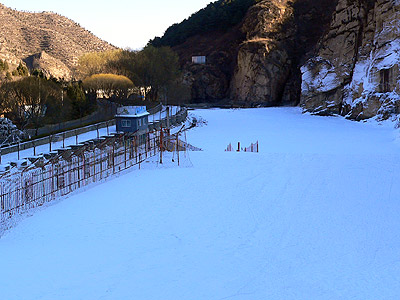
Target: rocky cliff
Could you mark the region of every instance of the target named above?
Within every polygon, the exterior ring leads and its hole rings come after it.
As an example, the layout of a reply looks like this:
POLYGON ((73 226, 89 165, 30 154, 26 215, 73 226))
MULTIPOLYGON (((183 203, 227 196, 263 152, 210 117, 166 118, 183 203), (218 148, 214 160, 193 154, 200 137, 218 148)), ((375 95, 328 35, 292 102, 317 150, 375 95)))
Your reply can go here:
POLYGON ((76 64, 79 56, 87 52, 103 51, 115 49, 115 47, 101 40, 71 20, 57 14, 47 12, 39 13, 32 13, 16 11, 6 7, 0 3, 0 26, 2 30, 0 32, 0 59, 4 59, 9 62, 12 66, 16 66, 22 59, 31 68, 39 68, 43 70, 45 74, 52 75, 56 77, 63 77, 67 79, 71 76, 71 71, 76 64))
POLYGON ((176 48, 185 62, 188 81, 192 88, 192 95, 196 102, 214 102, 223 99, 227 102, 248 106, 301 105, 305 111, 323 115, 339 114, 349 118, 359 120, 378 115, 385 118, 394 113, 400 113, 399 65, 400 57, 400 0, 263 0, 250 7, 241 23, 227 33, 219 35, 215 33, 193 37, 176 48), (207 55, 207 64, 202 66, 189 63, 190 55, 207 55), (227 41, 221 37, 231 36, 227 41))
POLYGON ((293 1, 279 0, 262 1, 250 8, 243 22, 242 31, 246 33, 246 38, 240 46, 237 61, 237 65, 231 86, 230 94, 232 101, 242 103, 246 105, 297 105, 300 99, 301 83, 300 63, 308 52, 313 50, 320 36, 327 30, 336 1, 322 0, 318 1, 304 0, 293 1))
POLYGON ((366 0, 352 1, 340 0, 333 15, 329 31, 323 36, 313 57, 308 60, 302 67, 302 87, 301 104, 305 110, 320 114, 339 114, 352 119, 361 120, 378 115, 385 119, 392 114, 400 112, 400 94, 399 73, 400 51, 400 0, 382 0, 370 1, 366 0))
POLYGON ((248 106, 261 105, 267 106, 278 105, 296 105, 300 102, 301 86, 301 79, 300 64, 308 51, 312 50, 323 33, 327 31, 336 4, 335 0, 300 0, 296 1, 278 0, 260 0, 250 7, 241 22, 226 32, 220 32, 216 31, 192 37, 180 45, 174 47, 180 56, 186 72, 187 83, 192 86, 192 98, 194 102, 216 102, 221 101, 248 106), (207 64, 203 66, 194 65, 190 63, 190 55, 207 55, 207 64), (210 87, 209 82, 214 83, 210 87))

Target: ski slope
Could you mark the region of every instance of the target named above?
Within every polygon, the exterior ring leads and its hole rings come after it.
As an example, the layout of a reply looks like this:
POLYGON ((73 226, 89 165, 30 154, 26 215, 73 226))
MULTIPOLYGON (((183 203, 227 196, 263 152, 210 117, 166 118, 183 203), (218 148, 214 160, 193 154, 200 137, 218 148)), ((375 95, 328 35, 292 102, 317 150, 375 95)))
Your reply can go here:
POLYGON ((397 142, 398 134, 392 124, 356 123, 339 118, 304 115, 297 107, 239 110, 198 110, 193 113, 208 121, 208 125, 187 132, 188 142, 205 150, 189 153, 189 157, 181 157, 183 166, 178 168, 171 160, 171 155, 164 157, 165 164, 161 166, 154 161, 145 164, 142 170, 136 170, 58 202, 27 217, 0 238, 0 299, 15 300, 132 300, 191 300, 340 299, 400 299, 400 147, 397 142), (223 152, 227 144, 241 142, 244 147, 259 139, 260 153, 223 152))

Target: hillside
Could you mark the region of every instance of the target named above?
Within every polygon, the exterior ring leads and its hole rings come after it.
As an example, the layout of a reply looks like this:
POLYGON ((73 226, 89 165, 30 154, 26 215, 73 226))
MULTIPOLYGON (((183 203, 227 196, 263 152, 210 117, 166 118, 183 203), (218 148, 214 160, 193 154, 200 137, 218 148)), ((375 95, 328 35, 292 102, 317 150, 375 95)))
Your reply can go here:
POLYGON ((115 47, 104 41, 98 38, 75 22, 67 18, 57 14, 48 12, 36 13, 22 12, 11 9, 0 3, 0 25, 2 29, 0 32, 0 59, 4 59, 8 61, 11 66, 16 66, 21 60, 25 61, 30 68, 42 68, 48 74, 58 77, 71 77, 71 71, 76 64, 79 56, 87 52, 102 51, 115 49, 115 47))
POLYGON ((153 42, 170 45, 179 55, 185 71, 185 83, 192 87, 192 102, 214 102, 235 103, 248 106, 263 105, 298 104, 300 100, 300 93, 301 77, 299 63, 304 54, 315 46, 319 38, 326 30, 335 7, 335 1, 322 0, 316 6, 314 0, 285 1, 277 0, 237 0, 233 1, 217 1, 208 5, 205 9, 194 14, 182 23, 171 26, 160 39, 156 38, 153 42), (232 22, 227 23, 220 20, 220 16, 233 15, 232 11, 222 4, 227 2, 234 3, 241 9, 232 22), (195 65, 190 62, 193 55, 207 55, 207 65, 195 65), (173 37, 180 34, 187 37, 177 44, 173 37), (195 30, 188 35, 186 29, 200 26, 202 30, 195 30), (214 13, 210 8, 216 6, 219 13, 214 13), (168 43, 173 39, 175 43, 168 43), (209 14, 206 18, 206 10, 209 14))
MULTIPOLYGON (((356 120, 366 119, 378 115, 384 119, 400 112, 400 85, 399 81, 400 43, 399 21, 400 2, 395 0, 362 0, 358 1, 338 0, 262 0, 253 2, 241 20, 228 28, 218 29, 211 27, 188 37, 180 43, 172 45, 180 56, 185 72, 185 83, 191 87, 192 95, 192 102, 206 102, 232 105, 259 106, 300 105, 307 111, 323 115, 338 114, 356 120), (207 64, 201 65, 192 64, 190 58, 195 55, 207 55, 207 64)), ((175 25, 166 32, 165 40, 174 32, 184 32, 188 21, 175 25)), ((190 18, 195 19, 201 16, 200 12, 190 18)), ((213 19, 209 18, 204 22, 213 24, 213 19)))
POLYGON ((167 29, 162 37, 157 37, 149 42, 155 47, 164 46, 168 46, 173 47, 182 44, 190 38, 199 34, 207 34, 213 31, 217 30, 221 32, 227 31, 242 21, 243 18, 250 7, 261 0, 218 0, 209 4, 204 8, 193 14, 188 18, 178 24, 174 24, 167 29))

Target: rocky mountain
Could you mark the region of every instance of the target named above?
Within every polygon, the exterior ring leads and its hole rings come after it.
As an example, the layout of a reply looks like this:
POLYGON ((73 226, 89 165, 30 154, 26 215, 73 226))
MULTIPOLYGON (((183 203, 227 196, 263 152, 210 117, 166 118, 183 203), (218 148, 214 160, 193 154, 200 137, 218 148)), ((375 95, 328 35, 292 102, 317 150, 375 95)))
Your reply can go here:
POLYGON ((308 111, 323 114, 339 114, 357 120, 366 119, 378 115, 384 118, 400 113, 400 83, 399 79, 400 45, 400 0, 368 0, 350 1, 340 0, 332 17, 329 31, 322 37, 314 54, 301 68, 303 76, 302 85, 301 105, 308 111))
POLYGON ((185 70, 185 82, 192 87, 192 101, 197 102, 215 102, 250 106, 299 105, 306 111, 324 115, 337 114, 353 119, 359 120, 378 115, 385 118, 394 113, 400 113, 399 69, 400 53, 400 0, 260 0, 250 7, 241 22, 227 31, 215 31, 190 37, 184 42, 174 47, 180 56, 185 70), (207 63, 203 65, 192 64, 189 58, 193 55, 207 55, 207 63))
POLYGON ((57 14, 48 12, 37 13, 23 12, 17 11, 0 4, 0 26, 2 29, 0 32, 0 59, 5 59, 12 66, 17 66, 21 60, 25 62, 30 69, 42 69, 45 74, 67 79, 71 78, 72 70, 76 65, 78 58, 83 54, 88 52, 103 51, 115 49, 115 47, 104 41, 98 38, 78 24, 67 18, 57 14))
MULTIPOLYGON (((192 102, 219 102, 250 106, 261 105, 296 105, 300 102, 301 84, 300 64, 308 52, 314 48, 322 34, 328 30, 330 20, 336 5, 333 0, 299 0, 295 1, 277 0, 256 0, 248 9, 240 23, 227 30, 217 30, 189 37, 185 42, 173 47, 178 53, 185 70, 185 82, 192 87, 192 102), (203 65, 191 64, 191 55, 207 55, 207 64, 203 65)), ((179 25, 174 25, 174 29, 179 32, 179 25)), ((244 0, 235 0, 230 2, 240 2, 244 0)))

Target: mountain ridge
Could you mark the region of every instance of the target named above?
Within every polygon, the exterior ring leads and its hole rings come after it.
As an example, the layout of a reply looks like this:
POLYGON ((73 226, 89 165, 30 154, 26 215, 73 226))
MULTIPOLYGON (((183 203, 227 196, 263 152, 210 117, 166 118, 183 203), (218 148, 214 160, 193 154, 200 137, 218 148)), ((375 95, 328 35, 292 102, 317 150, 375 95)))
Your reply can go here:
MULTIPOLYGON (((116 47, 102 40, 72 20, 68 18, 52 12, 25 12, 12 9, 0 3, 0 25, 3 29, 0 33, 0 58, 9 62, 12 66, 16 66, 21 60, 27 63, 28 67, 33 68, 28 57, 37 56, 46 52, 45 57, 51 57, 48 63, 43 66, 44 70, 55 77, 72 76, 72 72, 76 65, 79 57, 83 54, 89 52, 105 51, 116 49, 116 47), (63 66, 60 71, 60 66, 63 66)), ((35 67, 41 67, 40 64, 35 67)))

